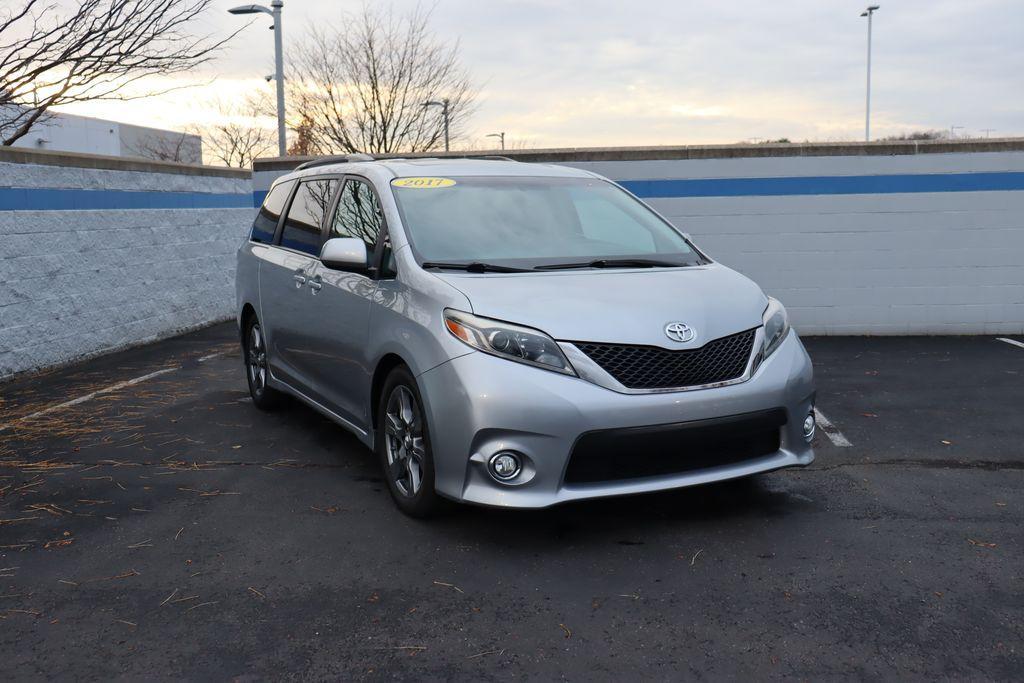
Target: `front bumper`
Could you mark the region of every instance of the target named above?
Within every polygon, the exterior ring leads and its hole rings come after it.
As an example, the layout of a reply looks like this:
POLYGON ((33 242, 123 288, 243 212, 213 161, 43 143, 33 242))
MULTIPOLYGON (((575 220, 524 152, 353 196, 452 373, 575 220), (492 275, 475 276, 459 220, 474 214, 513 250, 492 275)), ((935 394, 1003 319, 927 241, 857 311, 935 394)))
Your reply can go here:
POLYGON ((814 452, 802 435, 802 422, 813 405, 814 387, 810 360, 794 331, 745 383, 701 390, 637 395, 622 394, 577 378, 519 364, 477 352, 458 357, 420 375, 419 382, 429 421, 438 492, 455 500, 500 507, 539 508, 574 500, 657 491, 729 479, 813 462, 814 452), (785 410, 786 423, 780 430, 778 450, 758 457, 674 473, 611 481, 567 483, 566 472, 573 449, 581 435, 591 432, 702 421, 775 409, 785 410), (486 462, 501 450, 512 450, 527 456, 522 473, 512 485, 498 483, 487 473, 486 462))

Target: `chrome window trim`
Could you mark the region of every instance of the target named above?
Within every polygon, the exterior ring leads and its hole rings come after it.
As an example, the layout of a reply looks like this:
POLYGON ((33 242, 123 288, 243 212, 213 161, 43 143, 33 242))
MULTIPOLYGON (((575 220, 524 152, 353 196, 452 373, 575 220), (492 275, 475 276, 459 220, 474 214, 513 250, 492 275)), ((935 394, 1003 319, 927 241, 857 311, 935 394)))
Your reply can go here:
POLYGON ((273 244, 257 243, 263 246, 278 249, 287 252, 309 258, 315 261, 319 261, 319 255, 311 254, 308 252, 284 246, 280 244, 273 244))

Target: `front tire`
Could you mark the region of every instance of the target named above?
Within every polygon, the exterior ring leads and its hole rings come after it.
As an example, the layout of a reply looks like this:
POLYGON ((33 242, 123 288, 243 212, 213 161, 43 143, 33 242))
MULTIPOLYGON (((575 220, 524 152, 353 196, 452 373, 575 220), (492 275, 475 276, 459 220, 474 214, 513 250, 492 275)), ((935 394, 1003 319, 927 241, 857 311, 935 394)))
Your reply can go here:
POLYGON ((384 384, 377 413, 378 417, 376 448, 388 487, 394 501, 401 511, 413 517, 422 518, 435 514, 443 505, 435 489, 435 472, 428 427, 420 393, 411 372, 403 365, 392 370, 384 384))
POLYGON ((245 364, 247 380, 251 398, 255 406, 262 410, 273 410, 280 405, 282 394, 266 385, 269 374, 266 340, 258 318, 253 314, 246 321, 243 338, 243 356, 245 364))

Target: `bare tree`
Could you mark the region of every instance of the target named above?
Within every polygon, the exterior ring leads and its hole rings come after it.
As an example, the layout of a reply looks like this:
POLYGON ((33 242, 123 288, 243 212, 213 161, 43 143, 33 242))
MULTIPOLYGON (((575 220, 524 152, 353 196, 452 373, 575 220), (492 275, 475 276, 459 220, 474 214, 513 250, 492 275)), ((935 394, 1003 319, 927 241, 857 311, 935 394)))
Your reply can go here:
POLYGON ((33 125, 45 119, 51 107, 92 100, 133 99, 158 94, 154 92, 130 95, 126 87, 147 76, 172 74, 190 71, 207 62, 235 33, 220 39, 205 35, 194 36, 189 29, 215 0, 76 0, 67 11, 67 4, 56 0, 16 0, 18 7, 0 9, 0 144, 10 145, 29 131, 33 125))
POLYGON ((263 115, 261 104, 251 99, 239 105, 222 102, 213 103, 221 118, 219 123, 202 127, 199 131, 202 135, 204 148, 211 159, 228 166, 251 169, 254 159, 272 154, 276 151, 276 131, 260 122, 263 115))
POLYGON ((287 156, 310 156, 317 153, 316 147, 311 135, 313 128, 313 122, 307 117, 302 117, 294 128, 295 136, 292 142, 287 149, 287 156))
POLYGON ((289 104, 294 116, 293 131, 302 126, 304 146, 316 153, 347 152, 387 153, 424 151, 436 147, 443 139, 443 121, 439 107, 423 107, 424 101, 449 99, 450 137, 457 140, 462 134, 463 124, 472 112, 475 93, 466 70, 460 65, 458 43, 444 44, 429 28, 430 13, 419 8, 400 19, 391 11, 374 10, 366 6, 359 14, 346 16, 341 26, 311 29, 303 39, 290 47, 289 104))

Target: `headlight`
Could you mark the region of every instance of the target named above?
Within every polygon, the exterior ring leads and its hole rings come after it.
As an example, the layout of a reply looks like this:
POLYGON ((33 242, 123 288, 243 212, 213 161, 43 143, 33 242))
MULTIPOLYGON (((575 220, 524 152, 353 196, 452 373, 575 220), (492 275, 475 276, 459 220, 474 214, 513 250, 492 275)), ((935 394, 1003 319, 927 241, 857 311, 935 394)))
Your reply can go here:
POLYGON ((450 333, 464 343, 483 352, 511 360, 571 375, 576 374, 556 342, 547 335, 537 330, 476 316, 460 311, 446 308, 444 312, 445 324, 450 333))
POLYGON ((768 297, 768 305, 763 314, 764 336, 764 343, 761 358, 765 359, 776 350, 785 338, 789 330, 788 316, 785 309, 778 300, 768 297))

